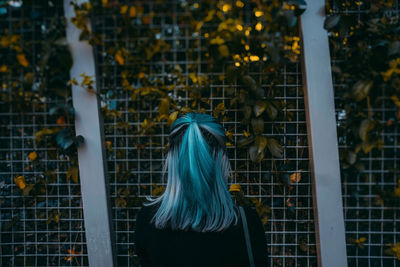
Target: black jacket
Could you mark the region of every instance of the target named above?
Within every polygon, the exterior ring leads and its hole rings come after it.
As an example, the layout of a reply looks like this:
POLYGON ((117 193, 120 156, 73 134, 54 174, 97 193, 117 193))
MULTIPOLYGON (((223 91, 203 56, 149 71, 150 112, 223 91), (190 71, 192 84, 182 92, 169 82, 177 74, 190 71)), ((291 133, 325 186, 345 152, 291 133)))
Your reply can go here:
MULTIPOLYGON (((239 220, 237 225, 232 225, 227 229, 222 232, 212 232, 200 233, 192 230, 184 231, 174 231, 169 228, 158 230, 149 222, 156 210, 157 206, 143 206, 136 216, 135 237, 134 235, 135 248, 135 252, 138 256, 142 267, 155 266, 153 267, 170 266, 176 267, 183 266, 187 267, 196 266, 207 267, 218 266, 227 266, 231 267, 236 266, 244 267, 249 266, 249 262, 242 223, 240 219, 240 213, 238 213, 239 220)), ((244 207, 248 225, 255 263, 256 267, 261 267, 269 266, 268 261, 265 232, 261 221, 254 207, 244 207)))

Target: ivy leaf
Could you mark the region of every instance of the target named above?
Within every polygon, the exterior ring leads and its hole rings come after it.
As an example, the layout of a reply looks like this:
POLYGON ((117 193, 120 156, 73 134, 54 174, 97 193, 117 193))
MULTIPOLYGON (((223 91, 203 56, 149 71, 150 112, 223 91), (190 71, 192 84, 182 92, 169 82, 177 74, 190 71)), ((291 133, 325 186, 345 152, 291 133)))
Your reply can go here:
POLYGON ((277 116, 278 112, 277 108, 275 107, 273 103, 269 102, 267 102, 266 109, 268 115, 271 120, 275 120, 276 116, 277 116))
POLYGON ((34 187, 34 184, 28 184, 23 190, 23 194, 24 196, 28 196, 30 192, 34 187))
POLYGON ((372 88, 373 83, 372 79, 371 81, 360 80, 353 85, 352 90, 352 97, 358 102, 364 99, 369 93, 371 88, 372 88))
POLYGON ((256 82, 252 77, 248 75, 244 75, 241 79, 242 83, 247 87, 252 95, 256 98, 263 98, 265 95, 264 90, 260 89, 256 82))
POLYGON ((340 20, 340 16, 338 15, 329 15, 327 16, 326 17, 324 23, 324 29, 329 30, 337 25, 340 20))
POLYGON ((283 156, 283 147, 273 138, 268 138, 267 146, 269 150, 272 155, 272 156, 280 158, 283 156))
POLYGON ((267 106, 267 102, 265 101, 256 101, 256 105, 255 103, 253 110, 256 117, 260 116, 263 113, 267 106))
POLYGON ((256 136, 255 139, 255 145, 260 153, 260 151, 264 151, 267 145, 267 138, 263 136, 256 136))
POLYGON ((247 145, 253 142, 255 138, 253 137, 249 137, 251 138, 243 138, 239 139, 237 143, 237 147, 239 147, 239 148, 247 145))
POLYGON ((373 120, 369 119, 364 119, 360 124, 359 130, 358 132, 361 139, 361 140, 366 141, 368 138, 369 132, 373 129, 374 129, 376 123, 373 120))
POLYGON ((72 177, 73 182, 78 183, 78 169, 77 167, 73 167, 69 169, 68 170, 66 174, 66 180, 69 182, 72 177))
POLYGON ((179 111, 175 111, 173 112, 169 115, 168 122, 168 126, 171 126, 176 119, 178 115, 179 111))
POLYGON ((247 122, 250 119, 252 110, 251 111, 251 107, 247 105, 246 105, 244 106, 243 107, 243 112, 244 118, 243 120, 247 122))
POLYGON ((75 143, 76 145, 80 145, 83 141, 83 137, 82 136, 72 137, 71 134, 71 130, 67 128, 59 132, 56 137, 56 142, 65 150, 75 143))
POLYGON ((261 118, 253 118, 251 121, 253 129, 254 134, 257 135, 262 134, 264 131, 264 120, 261 118))
POLYGON ((351 165, 352 165, 356 162, 357 156, 357 154, 352 151, 348 151, 346 154, 346 161, 351 165))
POLYGON ((400 243, 397 243, 393 245, 394 244, 390 243, 388 244, 389 248, 385 250, 385 254, 393 256, 396 256, 397 259, 400 260, 400 243))
POLYGON ((162 98, 158 106, 160 118, 160 120, 163 119, 168 119, 168 116, 170 107, 170 103, 168 98, 162 98))
POLYGON ((229 57, 229 49, 227 45, 220 45, 218 48, 218 50, 222 57, 229 57))
POLYGON ((253 162, 260 163, 264 157, 264 152, 259 150, 257 146, 255 145, 254 145, 250 147, 248 151, 249 153, 250 158, 253 162))

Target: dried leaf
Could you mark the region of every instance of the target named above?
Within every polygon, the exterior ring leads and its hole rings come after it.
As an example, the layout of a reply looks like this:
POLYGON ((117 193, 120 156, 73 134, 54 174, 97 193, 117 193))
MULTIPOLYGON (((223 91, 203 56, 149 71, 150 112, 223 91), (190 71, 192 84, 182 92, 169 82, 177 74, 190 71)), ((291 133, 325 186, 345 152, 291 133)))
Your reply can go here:
POLYGON ((121 50, 118 50, 115 54, 114 56, 116 61, 120 64, 118 65, 124 65, 124 60, 121 50))
POLYGON ((18 176, 14 178, 14 181, 15 183, 21 190, 25 188, 26 186, 26 181, 24 177, 22 176, 18 176))
POLYGON ((240 184, 232 184, 230 187, 229 192, 239 192, 241 191, 241 187, 240 184))
POLYGON ((300 181, 301 179, 301 173, 299 170, 298 172, 292 173, 290 176, 290 180, 292 183, 296 183, 300 181))
POLYGON ((37 154, 34 150, 33 152, 30 152, 28 156, 28 158, 31 162, 35 160, 36 160, 37 156, 37 154))
POLYGON ((26 58, 25 54, 17 54, 17 59, 20 65, 23 65, 21 66, 25 67, 29 66, 29 63, 27 59, 26 58))
POLYGON ((71 168, 67 171, 66 178, 67 182, 68 180, 69 182, 72 177, 73 182, 78 183, 78 169, 77 167, 73 167, 71 168))

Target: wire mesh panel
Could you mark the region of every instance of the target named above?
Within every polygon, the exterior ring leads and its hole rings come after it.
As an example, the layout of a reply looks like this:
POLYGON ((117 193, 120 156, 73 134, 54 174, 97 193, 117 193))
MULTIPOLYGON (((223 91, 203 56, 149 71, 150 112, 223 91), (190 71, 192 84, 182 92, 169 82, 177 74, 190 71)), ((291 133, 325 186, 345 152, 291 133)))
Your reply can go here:
MULTIPOLYGON (((316 249, 307 143, 307 136, 300 66, 299 62, 289 63, 274 71, 279 73, 279 82, 273 84, 265 79, 258 64, 250 64, 248 72, 261 86, 267 95, 283 103, 283 111, 274 122, 266 121, 262 124, 264 136, 275 138, 284 147, 281 158, 274 158, 269 154, 259 163, 253 163, 247 150, 236 146, 248 132, 250 126, 243 124, 244 117, 242 107, 230 105, 240 91, 238 86, 228 84, 224 68, 208 73, 208 62, 204 56, 209 52, 203 47, 204 37, 191 33, 187 12, 197 8, 199 4, 182 1, 144 1, 132 3, 120 1, 107 3, 91 17, 94 32, 100 37, 96 46, 96 55, 99 71, 99 84, 101 92, 107 154, 107 163, 111 189, 112 209, 118 256, 118 263, 122 266, 138 266, 133 244, 135 217, 145 196, 156 195, 162 192, 167 180, 160 177, 167 146, 169 129, 168 121, 155 119, 165 106, 159 100, 163 94, 175 100, 173 109, 193 109, 215 115, 221 120, 229 135, 228 151, 234 173, 229 182, 240 184, 242 192, 250 199, 259 200, 268 216, 263 218, 271 266, 316 266, 316 249), (143 55, 151 55, 139 65, 132 63, 143 55)), ((247 20, 248 25, 254 23, 247 20)))
POLYGON ((1 1, 0 10, 0 79, 1 83, 0 116, 0 184, 1 260, 2 266, 88 266, 76 155, 76 144, 73 122, 73 112, 69 88, 67 84, 71 60, 65 44, 65 28, 63 17, 62 1, 1 1))
POLYGON ((382 78, 381 72, 385 73, 390 57, 398 57, 398 53, 389 54, 385 47, 390 44, 392 37, 398 40, 398 31, 393 30, 398 26, 398 1, 393 1, 372 3, 360 1, 349 2, 339 1, 329 1, 329 13, 341 17, 337 27, 330 29, 332 63, 338 131, 338 139, 341 162, 342 187, 347 246, 348 266, 400 266, 398 250, 400 239, 399 224, 400 220, 399 185, 399 164, 400 160, 399 139, 399 107, 395 105, 393 96, 398 88, 395 83, 382 78), (365 88, 372 79, 374 84, 364 96, 359 94, 358 88, 365 88), (386 39, 385 43, 380 41, 386 39))

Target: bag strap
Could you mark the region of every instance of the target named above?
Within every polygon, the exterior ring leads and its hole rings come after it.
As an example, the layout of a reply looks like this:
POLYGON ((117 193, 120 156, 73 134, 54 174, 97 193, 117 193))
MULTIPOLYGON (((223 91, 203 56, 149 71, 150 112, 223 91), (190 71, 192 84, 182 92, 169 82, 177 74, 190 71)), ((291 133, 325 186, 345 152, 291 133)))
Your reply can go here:
POLYGON ((242 220, 243 227, 247 249, 248 254, 249 258, 250 266, 253 267, 255 266, 254 263, 253 255, 251 246, 250 239, 247 222, 244 210, 242 206, 239 206, 240 213, 242 220))

